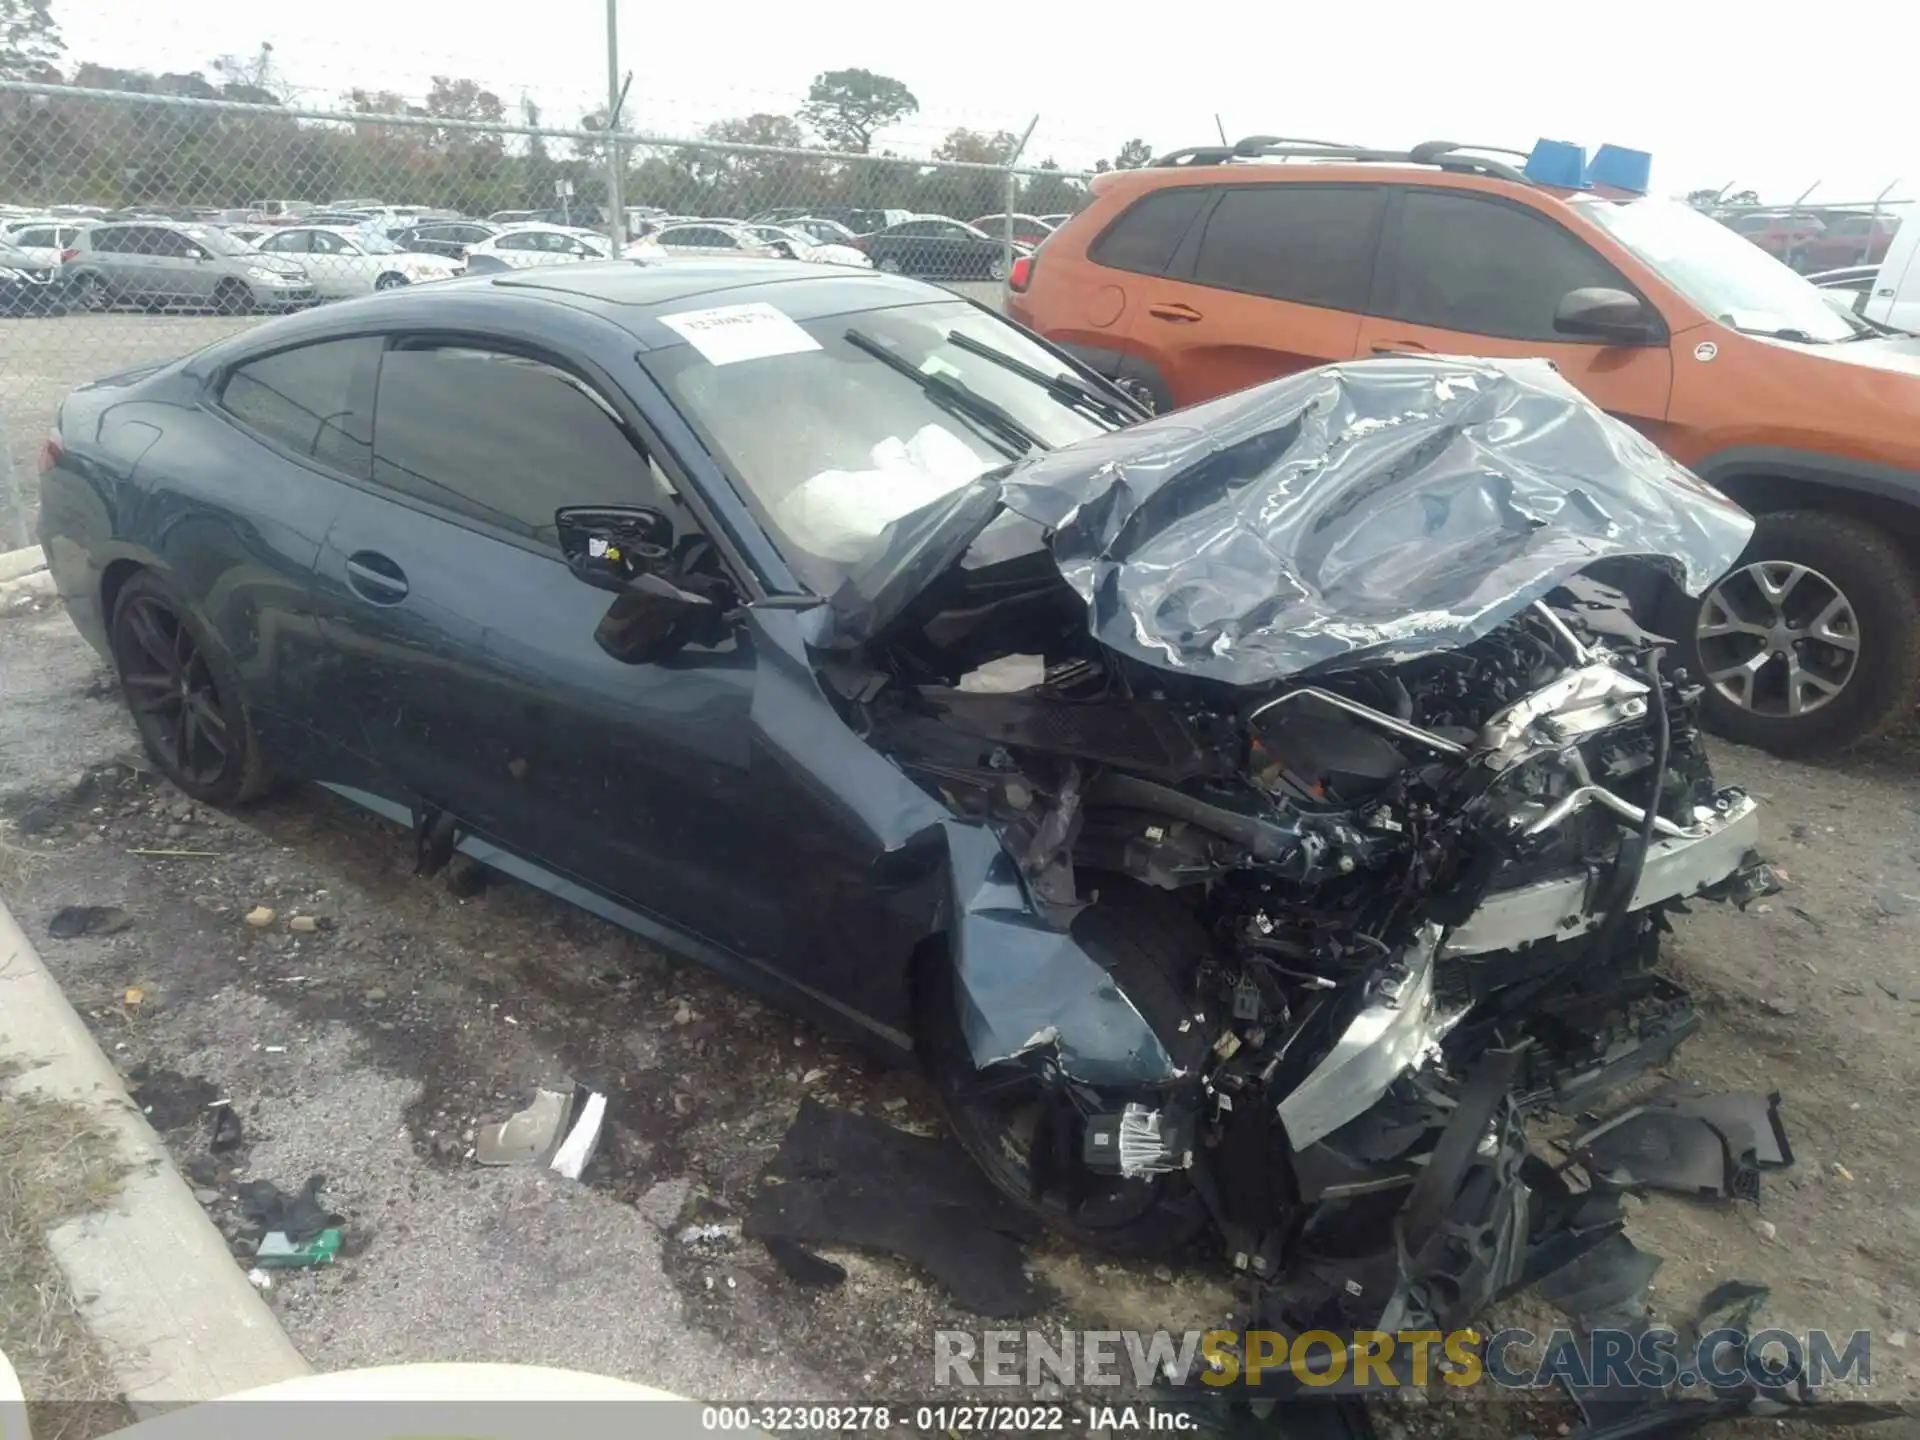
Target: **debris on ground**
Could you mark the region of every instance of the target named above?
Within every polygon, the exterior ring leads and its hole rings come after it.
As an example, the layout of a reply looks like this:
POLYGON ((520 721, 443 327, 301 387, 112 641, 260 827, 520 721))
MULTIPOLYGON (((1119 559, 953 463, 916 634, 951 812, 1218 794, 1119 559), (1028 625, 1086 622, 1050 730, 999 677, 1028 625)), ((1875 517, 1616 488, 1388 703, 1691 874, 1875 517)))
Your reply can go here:
POLYGON ((55 912, 48 920, 47 929, 51 938, 63 940, 91 936, 112 935, 128 929, 133 923, 131 915, 118 906, 85 904, 66 906, 55 912))
POLYGON ((578 1104, 578 1118, 555 1154, 550 1166, 553 1171, 569 1179, 578 1180, 593 1156, 597 1147, 606 1108, 606 1095, 595 1092, 586 1092, 584 1100, 578 1104))
POLYGON ((246 924, 254 928, 265 928, 273 924, 277 914, 273 908, 262 905, 255 907, 247 913, 244 919, 246 924))
POLYGON ((573 1099, 572 1093, 538 1089, 530 1105, 505 1120, 480 1127, 475 1138, 474 1158, 477 1163, 489 1166, 543 1164, 555 1153, 572 1111, 573 1099))
POLYGON ((163 1068, 140 1066, 128 1073, 131 1098, 153 1129, 162 1133, 199 1126, 209 1109, 219 1101, 220 1092, 207 1080, 163 1068))
POLYGON ((342 1248, 342 1231, 329 1226, 306 1240, 296 1241, 284 1231, 270 1231, 262 1237, 254 1257, 258 1267, 271 1269, 304 1268, 332 1264, 342 1248))
POLYGON ((238 1115, 233 1109, 230 1100, 222 1099, 212 1103, 208 1108, 210 1117, 208 1141, 208 1149, 215 1154, 223 1154, 238 1148, 244 1142, 244 1131, 238 1115))
POLYGON ((318 931, 322 928, 318 917, 306 915, 296 915, 290 918, 288 925, 289 930, 296 933, 310 934, 318 931))
POLYGON ((752 1203, 742 1229, 746 1237, 764 1241, 847 1246, 893 1254, 910 1261, 943 1285, 960 1305, 982 1316, 1015 1318, 1037 1313, 1049 1299, 1025 1271, 1022 1241, 1032 1237, 1034 1226, 992 1187, 971 1159, 951 1142, 912 1135, 872 1117, 832 1109, 808 1097, 783 1138, 767 1178, 752 1203))
POLYGON ((1571 1142, 1574 1153, 1630 1189, 1654 1188, 1697 1197, 1758 1199, 1761 1171, 1789 1166, 1793 1159, 1779 1111, 1780 1095, 1749 1092, 1711 1094, 1683 1085, 1671 1086, 1607 1118, 1571 1142))
POLYGON ((320 1192, 325 1186, 325 1177, 317 1174, 310 1177, 297 1194, 289 1195, 268 1179, 249 1181, 238 1188, 236 1196, 239 1211, 252 1228, 265 1235, 277 1232, 295 1244, 311 1239, 330 1229, 338 1229, 344 1218, 328 1210, 320 1201, 320 1192))

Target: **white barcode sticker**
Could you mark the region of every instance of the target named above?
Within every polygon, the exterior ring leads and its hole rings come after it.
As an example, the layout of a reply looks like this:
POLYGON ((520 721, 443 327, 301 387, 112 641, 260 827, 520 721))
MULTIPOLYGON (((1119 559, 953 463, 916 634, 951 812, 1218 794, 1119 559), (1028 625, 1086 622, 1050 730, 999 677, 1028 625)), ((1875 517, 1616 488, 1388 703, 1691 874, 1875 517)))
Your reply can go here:
POLYGON ((718 366, 754 359, 819 350, 821 345, 786 314, 763 301, 660 316, 661 322, 680 335, 712 364, 718 366))

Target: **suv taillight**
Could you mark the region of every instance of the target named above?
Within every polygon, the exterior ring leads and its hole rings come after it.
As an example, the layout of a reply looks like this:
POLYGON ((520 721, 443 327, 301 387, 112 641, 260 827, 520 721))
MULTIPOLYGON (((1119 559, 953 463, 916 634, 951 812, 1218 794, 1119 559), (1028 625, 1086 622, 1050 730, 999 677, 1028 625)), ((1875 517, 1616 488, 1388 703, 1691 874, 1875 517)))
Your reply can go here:
POLYGON ((1024 293, 1029 287, 1032 278, 1036 257, 1032 255, 1023 255, 1015 258, 1009 277, 1009 283, 1012 291, 1024 293))
POLYGON ((76 248, 65 248, 60 255, 60 259, 63 263, 70 262, 77 259, 80 253, 76 248))
POLYGON ((45 474, 57 466, 64 453, 64 446, 57 431, 52 431, 45 439, 38 458, 38 469, 40 473, 45 474))

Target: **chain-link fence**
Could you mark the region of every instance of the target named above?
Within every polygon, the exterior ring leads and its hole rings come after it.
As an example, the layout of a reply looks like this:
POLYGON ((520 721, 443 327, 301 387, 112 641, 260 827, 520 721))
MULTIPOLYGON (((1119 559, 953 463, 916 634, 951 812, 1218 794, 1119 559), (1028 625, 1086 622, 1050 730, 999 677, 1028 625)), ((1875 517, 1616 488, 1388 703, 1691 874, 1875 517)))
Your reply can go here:
POLYGON ((275 313, 469 273, 632 256, 739 255, 882 268, 997 298, 1014 261, 1087 198, 1085 174, 1017 165, 1020 142, 1003 135, 1000 163, 923 160, 717 138, 691 140, 403 114, 301 109, 192 95, 138 94, 0 80, 0 464, 0 551, 31 538, 37 454, 62 397, 76 385, 119 369, 184 353, 275 313))

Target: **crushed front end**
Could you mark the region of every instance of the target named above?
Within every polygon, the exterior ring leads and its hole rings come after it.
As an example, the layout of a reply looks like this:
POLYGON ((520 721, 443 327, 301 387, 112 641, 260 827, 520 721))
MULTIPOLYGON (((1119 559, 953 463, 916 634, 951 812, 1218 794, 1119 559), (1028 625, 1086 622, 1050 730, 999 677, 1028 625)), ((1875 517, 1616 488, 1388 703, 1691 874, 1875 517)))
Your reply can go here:
POLYGON ((1656 966, 1669 915, 1695 896, 1741 901, 1769 889, 1752 798, 1715 782, 1693 715, 1698 688, 1606 579, 1645 565, 1696 594, 1737 556, 1751 526, 1742 514, 1535 364, 1400 360, 1322 370, 1038 458, 1003 479, 1003 518, 863 646, 836 678, 868 740, 943 802, 955 818, 948 942, 954 1011, 979 1088, 1019 1106, 996 1143, 1031 1192, 1177 1194, 1159 1213, 1209 1221, 1238 1269, 1265 1279, 1310 1274, 1317 1257, 1421 1230, 1432 1251, 1381 1248, 1382 1276, 1344 1280, 1404 1319, 1460 1320, 1512 1282, 1541 1241, 1542 1207, 1572 1213, 1528 1161, 1518 1118, 1537 1105, 1576 1106, 1667 1055, 1700 1023, 1684 992, 1656 966), (1172 898, 1184 918, 1149 974, 1082 943, 1084 917, 1139 891, 1172 898))

